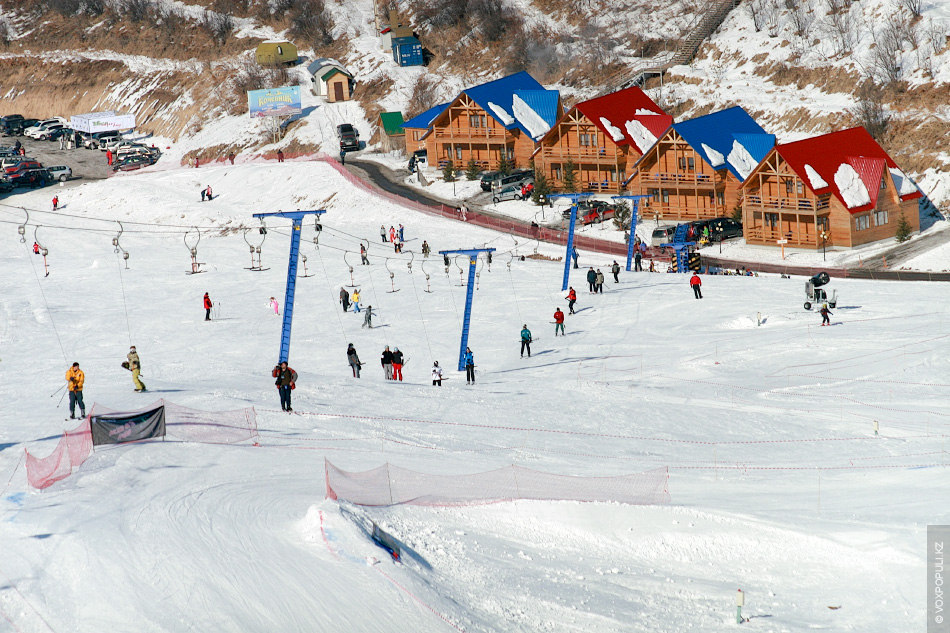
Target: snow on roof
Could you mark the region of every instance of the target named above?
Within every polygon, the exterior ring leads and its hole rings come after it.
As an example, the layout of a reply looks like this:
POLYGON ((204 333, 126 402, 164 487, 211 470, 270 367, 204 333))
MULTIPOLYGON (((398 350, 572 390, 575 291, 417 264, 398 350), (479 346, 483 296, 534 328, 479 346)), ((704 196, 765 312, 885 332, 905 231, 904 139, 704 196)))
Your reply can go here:
POLYGON ((530 136, 536 140, 543 136, 550 128, 551 126, 516 93, 513 97, 512 111, 514 115, 517 119, 527 130, 530 136))
POLYGON ((612 124, 609 120, 604 117, 600 117, 599 120, 613 140, 616 142, 624 141, 625 137, 622 131, 617 127, 612 124))
POLYGON ((711 166, 717 169, 725 167, 739 180, 745 179, 733 163, 721 158, 726 154, 732 152, 735 141, 739 140, 741 144, 756 163, 775 146, 775 137, 766 133, 745 110, 737 106, 674 124, 672 128, 711 166), (706 148, 715 150, 716 158, 709 154, 706 148))
POLYGON ((744 146, 738 140, 734 140, 732 148, 727 158, 728 162, 739 174, 741 179, 745 180, 752 171, 754 170, 758 163, 744 146))
POLYGON ((901 170, 895 167, 890 167, 889 171, 900 196, 908 195, 917 192, 917 188, 914 182, 901 170))
POLYGON ((828 183, 819 175, 811 165, 806 163, 804 168, 812 189, 816 191, 828 187, 828 183))
POLYGON ((710 165, 715 168, 722 166, 726 161, 723 154, 703 143, 700 144, 702 148, 709 160, 710 165))
MULTIPOLYGON (((545 88, 526 72, 523 71, 486 83, 464 89, 464 93, 484 110, 508 129, 516 127, 528 135, 532 134, 523 123, 508 112, 513 107, 514 93, 521 91, 545 91, 545 88)), ((530 98, 521 98, 527 103, 534 105, 530 98)))
POLYGON ((834 178, 835 183, 846 206, 851 209, 863 206, 870 204, 870 197, 868 191, 857 172, 849 163, 841 163, 835 173, 834 178))
POLYGON ((663 113, 653 111, 645 108, 638 108, 635 112, 635 116, 658 115, 663 113))
POLYGON ((626 120, 625 127, 627 134, 643 155, 657 140, 657 137, 637 119, 626 120))
POLYGON ((509 126, 514 125, 515 119, 502 107, 490 101, 487 104, 489 108, 494 114, 506 127, 509 126))

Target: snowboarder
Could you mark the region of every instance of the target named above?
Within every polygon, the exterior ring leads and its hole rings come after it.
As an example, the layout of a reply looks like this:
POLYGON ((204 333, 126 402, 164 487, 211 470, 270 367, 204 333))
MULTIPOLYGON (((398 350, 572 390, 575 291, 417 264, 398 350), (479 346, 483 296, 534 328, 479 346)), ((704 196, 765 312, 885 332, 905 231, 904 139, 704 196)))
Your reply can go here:
POLYGON ((353 291, 351 295, 351 301, 353 305, 353 313, 360 313, 360 305, 359 307, 360 295, 358 288, 353 291))
POLYGON ((586 275, 586 278, 589 284, 589 293, 592 294, 595 292, 596 288, 595 283, 596 285, 597 274, 593 267, 590 267, 586 275))
POLYGON ((380 233, 382 240, 383 243, 387 243, 387 233, 384 225, 381 225, 380 229, 380 233))
POLYGON ((431 251, 430 247, 427 242, 428 241, 424 240, 421 248, 423 255, 424 258, 428 258, 431 251))
POLYGON ((279 315, 279 303, 273 295, 269 300, 269 306, 272 308, 275 315, 279 315))
POLYGON ((579 256, 576 248, 572 248, 573 269, 578 269, 578 258, 579 256))
POLYGON ((360 369, 362 365, 355 349, 354 345, 350 343, 347 349, 347 359, 352 370, 354 377, 359 378, 360 376, 360 369))
POLYGON ((438 361, 436 360, 433 365, 432 372, 432 382, 433 386, 442 386, 442 369, 439 365, 438 361))
POLYGON ((605 279, 604 275, 600 269, 597 269, 596 275, 595 288, 595 292, 603 293, 603 286, 605 279))
POLYGON ((205 292, 203 300, 203 304, 206 311, 205 321, 211 321, 210 313, 211 315, 212 302, 209 297, 209 293, 205 292))
POLYGON ((393 350, 393 361, 392 370, 393 374, 392 379, 394 380, 403 381, 402 369, 404 365, 404 356, 397 346, 393 350))
POLYGON ((128 363, 128 369, 132 372, 132 377, 136 392, 146 392, 146 385, 140 380, 141 370, 141 362, 134 345, 130 347, 130 351, 127 355, 128 363))
POLYGON ((212 189, 210 185, 209 184, 206 188, 206 192, 207 200, 210 201, 213 199, 212 189))
POLYGON ((555 328, 555 336, 560 332, 563 337, 565 335, 564 322, 564 314, 559 307, 557 308, 553 316, 556 327, 555 328))
POLYGON ((78 403, 80 410, 80 418, 85 418, 85 408, 83 398, 84 372, 81 370, 78 362, 74 362, 71 367, 66 373, 66 378, 68 386, 69 398, 70 419, 75 419, 75 408, 78 403))
POLYGON ((284 162, 284 155, 282 150, 278 149, 277 153, 277 157, 278 163, 280 163, 284 162))
POLYGON ((272 370, 272 376, 276 378, 275 384, 278 389, 282 410, 288 412, 292 412, 291 403, 291 392, 295 387, 295 383, 297 378, 297 374, 293 369, 289 367, 287 361, 283 361, 272 370))
POLYGON ((368 328, 372 329, 372 320, 373 312, 370 304, 365 311, 364 319, 364 323, 362 325, 363 328, 368 328))
POLYGON ((54 196, 52 200, 52 206, 54 212, 58 209, 58 205, 59 201, 58 196, 54 196))
POLYGON ((620 266, 616 260, 614 260, 611 269, 613 275, 615 280, 615 283, 619 283, 619 274, 621 269, 620 266))
POLYGON ((829 315, 833 314, 828 308, 827 304, 823 304, 822 308, 819 311, 822 317, 822 321, 821 325, 823 326, 827 325, 831 325, 829 315))
POLYGON ((381 364, 384 370, 385 380, 393 380, 393 353, 388 345, 387 345, 381 355, 381 364))
POLYGON ((642 253, 640 249, 636 247, 634 254, 634 271, 638 271, 642 272, 642 267, 641 263, 642 257, 642 253))
POLYGON ((565 299, 569 301, 569 314, 575 314, 574 307, 576 300, 576 293, 573 287, 569 287, 569 291, 568 295, 565 299))
POLYGON ((532 340, 532 335, 526 324, 524 324, 520 334, 521 334, 521 357, 524 357, 525 350, 527 350, 529 359, 531 355, 530 344, 532 340))
POLYGON ((350 297, 349 293, 342 286, 340 290, 339 300, 342 305, 344 313, 348 311, 350 303, 350 297))
POLYGON ((702 295, 701 288, 702 283, 700 278, 697 273, 694 273, 690 279, 689 282, 694 292, 695 299, 703 299, 702 295))
POLYGON ((474 370, 475 366, 474 361, 474 356, 469 347, 466 347, 464 355, 464 363, 466 371, 467 384, 475 384, 475 374, 474 370))
POLYGON ((360 249, 361 261, 362 265, 369 265, 369 260, 368 260, 366 247, 361 242, 360 249))

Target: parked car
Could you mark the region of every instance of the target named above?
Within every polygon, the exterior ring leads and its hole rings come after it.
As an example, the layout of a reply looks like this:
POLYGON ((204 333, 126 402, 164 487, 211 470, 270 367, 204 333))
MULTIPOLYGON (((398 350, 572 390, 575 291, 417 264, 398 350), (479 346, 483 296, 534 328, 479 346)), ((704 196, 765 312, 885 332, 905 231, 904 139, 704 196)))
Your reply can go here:
POLYGON ((11 167, 15 167, 21 163, 34 160, 32 158, 14 154, 14 155, 3 156, 0 160, 0 168, 4 172, 11 167))
POLYGON ((35 135, 36 140, 44 140, 51 141, 56 139, 66 131, 71 133, 71 131, 60 123, 55 123, 49 125, 35 135))
POLYGON ((496 171, 486 171, 481 174, 480 181, 480 186, 483 191, 491 191, 492 187, 492 182, 499 177, 500 172, 496 171))
POLYGON ((422 149, 420 150, 416 150, 410 157, 408 167, 410 173, 414 173, 417 168, 423 168, 427 166, 427 149, 422 149))
POLYGON ((65 120, 60 117, 55 117, 40 121, 36 124, 23 130, 23 134, 28 137, 35 138, 50 126, 55 125, 59 127, 65 126, 65 120))
POLYGON ((529 181, 534 182, 534 174, 533 170, 515 170, 509 174, 493 180, 491 185, 493 190, 499 190, 509 185, 514 185, 521 186, 529 181))
POLYGON ((496 203, 507 200, 522 200, 522 186, 518 185, 508 185, 495 191, 492 198, 494 203, 496 203))
POLYGON ((741 223, 731 218, 726 217, 711 219, 708 224, 710 231, 710 240, 715 242, 743 236, 743 227, 741 223))
POLYGON ((614 217, 616 210, 613 206, 605 203, 601 205, 594 205, 588 208, 584 211, 583 215, 578 216, 583 225, 595 224, 612 219, 614 217))
POLYGON ((108 137, 99 141, 99 147, 100 151, 112 150, 114 153, 118 147, 128 144, 130 141, 124 137, 122 133, 119 133, 117 137, 108 137))
POLYGON ((25 160, 21 160, 4 167, 4 171, 8 176, 15 172, 20 172, 31 169, 39 169, 43 168, 42 164, 33 159, 27 159, 25 160))
POLYGON ((344 123, 337 126, 337 133, 339 137, 346 135, 352 135, 358 138, 359 134, 358 130, 351 124, 347 123, 344 123))
POLYGON ((90 149, 99 149, 101 145, 107 143, 111 140, 118 138, 120 135, 118 131, 113 131, 109 131, 99 132, 83 135, 83 147, 90 149))
POLYGON ((63 128, 56 129, 48 133, 44 132, 40 137, 42 139, 53 141, 57 140, 61 137, 65 136, 67 139, 71 138, 75 131, 70 128, 66 127, 61 127, 63 128))
POLYGON ((140 169, 151 165, 158 161, 157 159, 151 156, 128 156, 128 157, 115 161, 112 166, 113 171, 130 171, 140 169))
POLYGON ((14 135, 20 128, 24 119, 23 115, 17 114, 11 114, 0 117, 0 131, 6 135, 14 135))
POLYGON ((650 246, 659 246, 662 244, 671 242, 677 225, 670 225, 668 226, 658 227, 652 232, 650 246))
POLYGON ((50 166, 46 168, 52 178, 59 180, 60 182, 64 182, 72 176, 72 171, 70 167, 66 165, 58 165, 56 166, 50 166))
POLYGON ((14 186, 11 180, 5 176, 0 176, 0 193, 8 192, 13 190, 14 186))
POLYGON ((6 134, 13 136, 22 135, 27 128, 37 125, 40 121, 38 119, 30 118, 17 121, 13 121, 3 127, 6 134))
POLYGON ((357 136, 353 134, 344 134, 340 136, 340 147, 341 151, 356 151, 360 149, 360 144, 357 136))
POLYGON ((47 169, 28 169, 16 175, 11 175, 10 179, 15 187, 31 187, 35 188, 49 185, 54 181, 47 169))
POLYGON ((114 155, 120 159, 130 156, 149 156, 158 159, 161 155, 160 150, 155 147, 151 147, 138 143, 130 143, 126 142, 113 148, 114 155))

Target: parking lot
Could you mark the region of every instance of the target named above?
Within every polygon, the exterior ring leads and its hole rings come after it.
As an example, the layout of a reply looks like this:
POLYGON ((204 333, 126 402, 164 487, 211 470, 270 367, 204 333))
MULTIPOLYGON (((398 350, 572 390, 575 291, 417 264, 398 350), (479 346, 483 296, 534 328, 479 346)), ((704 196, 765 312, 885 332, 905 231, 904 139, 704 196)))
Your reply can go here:
POLYGON ((74 186, 88 180, 104 179, 112 173, 107 163, 105 152, 98 150, 79 148, 68 150, 60 150, 58 141, 35 140, 25 136, 2 136, 0 140, 0 145, 13 146, 18 139, 26 149, 26 156, 36 159, 45 167, 57 165, 68 165, 72 170, 72 177, 63 186, 74 186))

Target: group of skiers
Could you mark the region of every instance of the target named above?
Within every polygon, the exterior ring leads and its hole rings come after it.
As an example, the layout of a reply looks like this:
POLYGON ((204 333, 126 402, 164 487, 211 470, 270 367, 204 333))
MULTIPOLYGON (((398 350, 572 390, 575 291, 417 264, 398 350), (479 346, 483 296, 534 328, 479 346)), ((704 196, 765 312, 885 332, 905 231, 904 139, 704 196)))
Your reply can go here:
POLYGON ((404 355, 397 347, 391 350, 388 344, 383 351, 381 357, 381 362, 386 380, 394 380, 403 381, 402 369, 405 363, 408 359, 404 357, 404 355))
POLYGON ((339 301, 342 306, 344 312, 348 312, 351 304, 355 313, 359 313, 362 311, 364 314, 363 328, 373 328, 372 322, 373 310, 372 305, 368 305, 365 310, 361 310, 360 303, 361 296, 359 288, 355 288, 351 294, 343 287, 340 288, 339 301))
MULTIPOLYGON (((83 418, 86 416, 86 411, 83 396, 85 375, 78 362, 74 362, 66 372, 65 377, 68 397, 69 419, 83 418), (76 409, 78 405, 80 414, 76 417, 76 409)), ((135 346, 132 345, 127 356, 127 360, 121 363, 122 367, 131 371, 135 392, 143 392, 147 391, 145 384, 141 381, 141 362, 135 346)))

